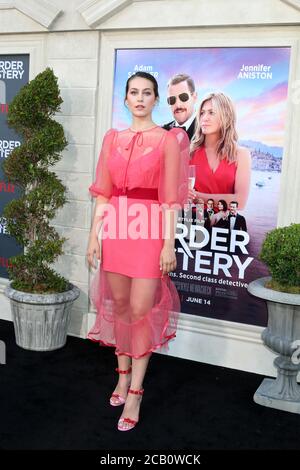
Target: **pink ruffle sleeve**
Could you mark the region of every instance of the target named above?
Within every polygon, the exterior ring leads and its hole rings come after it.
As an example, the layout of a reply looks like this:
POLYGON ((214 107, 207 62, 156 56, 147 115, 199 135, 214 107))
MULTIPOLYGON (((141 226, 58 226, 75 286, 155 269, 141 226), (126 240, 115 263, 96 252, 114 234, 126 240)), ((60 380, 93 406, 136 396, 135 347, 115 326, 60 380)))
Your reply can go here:
POLYGON ((94 197, 101 195, 109 199, 112 193, 112 182, 110 174, 108 169, 107 160, 110 154, 112 146, 113 141, 116 133, 116 129, 111 129, 107 131, 104 137, 101 150, 98 159, 96 170, 95 178, 94 182, 90 185, 89 190, 90 194, 94 197))
POLYGON ((161 162, 159 183, 158 192, 158 196, 160 204, 165 204, 169 206, 174 205, 183 208, 188 198, 188 178, 189 156, 189 140, 185 131, 179 128, 172 128, 167 134, 165 139, 163 155, 161 162))

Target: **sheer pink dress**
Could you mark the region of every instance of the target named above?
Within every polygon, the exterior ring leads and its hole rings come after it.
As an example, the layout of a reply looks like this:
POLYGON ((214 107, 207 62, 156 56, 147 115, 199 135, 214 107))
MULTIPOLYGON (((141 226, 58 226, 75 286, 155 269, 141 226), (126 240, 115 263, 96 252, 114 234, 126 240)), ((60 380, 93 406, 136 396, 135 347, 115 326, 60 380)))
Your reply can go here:
POLYGON ((189 141, 186 133, 180 129, 165 130, 158 126, 139 132, 128 129, 120 131, 111 128, 105 135, 96 170, 95 180, 89 188, 90 194, 94 197, 101 195, 108 199, 115 217, 108 216, 108 211, 104 216, 102 228, 102 252, 101 261, 91 282, 90 289, 90 297, 97 311, 95 324, 88 334, 88 338, 103 345, 114 346, 116 354, 139 358, 161 347, 167 347, 168 341, 176 335, 177 321, 180 310, 180 300, 176 289, 168 274, 163 276, 160 269, 160 255, 163 245, 164 210, 170 206, 181 208, 187 199, 188 186, 189 141), (140 307, 138 318, 132 307, 138 296, 140 307), (112 273, 119 274, 116 284, 112 273), (119 298, 122 290, 122 301, 120 305, 119 298))

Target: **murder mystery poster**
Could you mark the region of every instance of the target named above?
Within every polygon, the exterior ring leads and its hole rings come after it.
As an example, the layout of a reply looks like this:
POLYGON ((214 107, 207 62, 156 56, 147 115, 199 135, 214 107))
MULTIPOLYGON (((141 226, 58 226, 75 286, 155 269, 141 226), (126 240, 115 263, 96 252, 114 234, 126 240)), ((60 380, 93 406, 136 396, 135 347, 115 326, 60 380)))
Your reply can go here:
POLYGON ((3 163, 13 149, 21 145, 21 138, 14 130, 7 125, 7 115, 10 103, 21 87, 28 83, 29 77, 29 54, 18 54, 16 55, 0 55, 0 215, 1 219, 0 228, 0 276, 8 278, 7 268, 10 262, 9 258, 23 252, 23 247, 19 246, 13 237, 6 232, 6 226, 4 218, 2 216, 5 205, 13 199, 21 196, 20 190, 12 184, 8 182, 2 168, 3 163))
MULTIPOLYGON (((254 279, 268 274, 264 265, 259 261, 258 256, 265 233, 276 227, 282 163, 290 53, 290 47, 273 47, 245 48, 224 48, 140 49, 120 50, 116 51, 113 105, 113 127, 119 129, 127 128, 131 122, 130 115, 124 104, 124 89, 127 78, 137 71, 144 71, 152 74, 158 80, 160 97, 159 105, 155 107, 153 118, 156 123, 162 126, 178 124, 180 112, 186 115, 185 127, 191 139, 191 127, 203 98, 210 92, 221 92, 227 95, 234 104, 237 120, 238 145, 247 149, 251 156, 250 187, 247 199, 242 208, 236 207, 235 220, 240 220, 237 226, 228 220, 228 224, 208 226, 204 214, 209 208, 200 204, 185 211, 179 216, 176 245, 177 269, 170 275, 178 290, 181 300, 181 312, 189 314, 262 326, 266 324, 267 315, 264 303, 248 294, 246 285, 254 279), (169 79, 179 74, 185 74, 192 78, 195 86, 194 100, 191 105, 182 94, 173 106, 167 103, 169 79)), ((219 195, 214 193, 214 204, 218 206, 219 195)), ((197 171, 201 173, 201 164, 197 171)))

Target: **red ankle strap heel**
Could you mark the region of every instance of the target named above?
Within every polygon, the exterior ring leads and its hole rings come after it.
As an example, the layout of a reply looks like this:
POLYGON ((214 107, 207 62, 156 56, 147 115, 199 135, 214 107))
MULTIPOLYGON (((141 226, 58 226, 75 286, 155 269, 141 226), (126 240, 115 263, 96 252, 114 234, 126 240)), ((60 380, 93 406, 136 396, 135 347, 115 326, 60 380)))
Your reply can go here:
MULTIPOLYGON (((128 431, 134 428, 138 422, 138 420, 134 420, 130 418, 126 417, 122 418, 120 418, 118 422, 118 430, 121 431, 128 431)), ((144 389, 135 390, 133 389, 129 389, 128 392, 129 393, 136 395, 142 396, 144 392, 144 389)))
POLYGON ((143 395, 144 391, 144 389, 137 390, 129 389, 128 392, 129 393, 137 395, 143 395))
POLYGON ((115 369, 116 372, 120 374, 127 374, 131 373, 132 368, 131 367, 130 365, 129 369, 125 370, 122 370, 118 368, 115 369))
MULTIPOLYGON (((126 396, 125 398, 121 396, 121 395, 117 393, 113 393, 110 398, 110 405, 113 406, 119 406, 124 405, 124 404, 126 400, 126 396)), ((130 374, 132 369, 130 365, 129 369, 125 370, 122 370, 118 368, 115 369, 117 373, 122 374, 130 374)))

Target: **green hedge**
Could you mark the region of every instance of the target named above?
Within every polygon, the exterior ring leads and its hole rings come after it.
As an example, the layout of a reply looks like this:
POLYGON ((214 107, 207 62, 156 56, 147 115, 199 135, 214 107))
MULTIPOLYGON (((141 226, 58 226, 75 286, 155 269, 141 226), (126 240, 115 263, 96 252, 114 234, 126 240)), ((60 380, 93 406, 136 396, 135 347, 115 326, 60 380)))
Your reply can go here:
POLYGON ((260 255, 260 259, 267 265, 272 276, 272 280, 269 286, 274 289, 286 292, 296 293, 300 293, 300 224, 292 224, 289 226, 274 229, 268 233, 263 243, 260 255))

